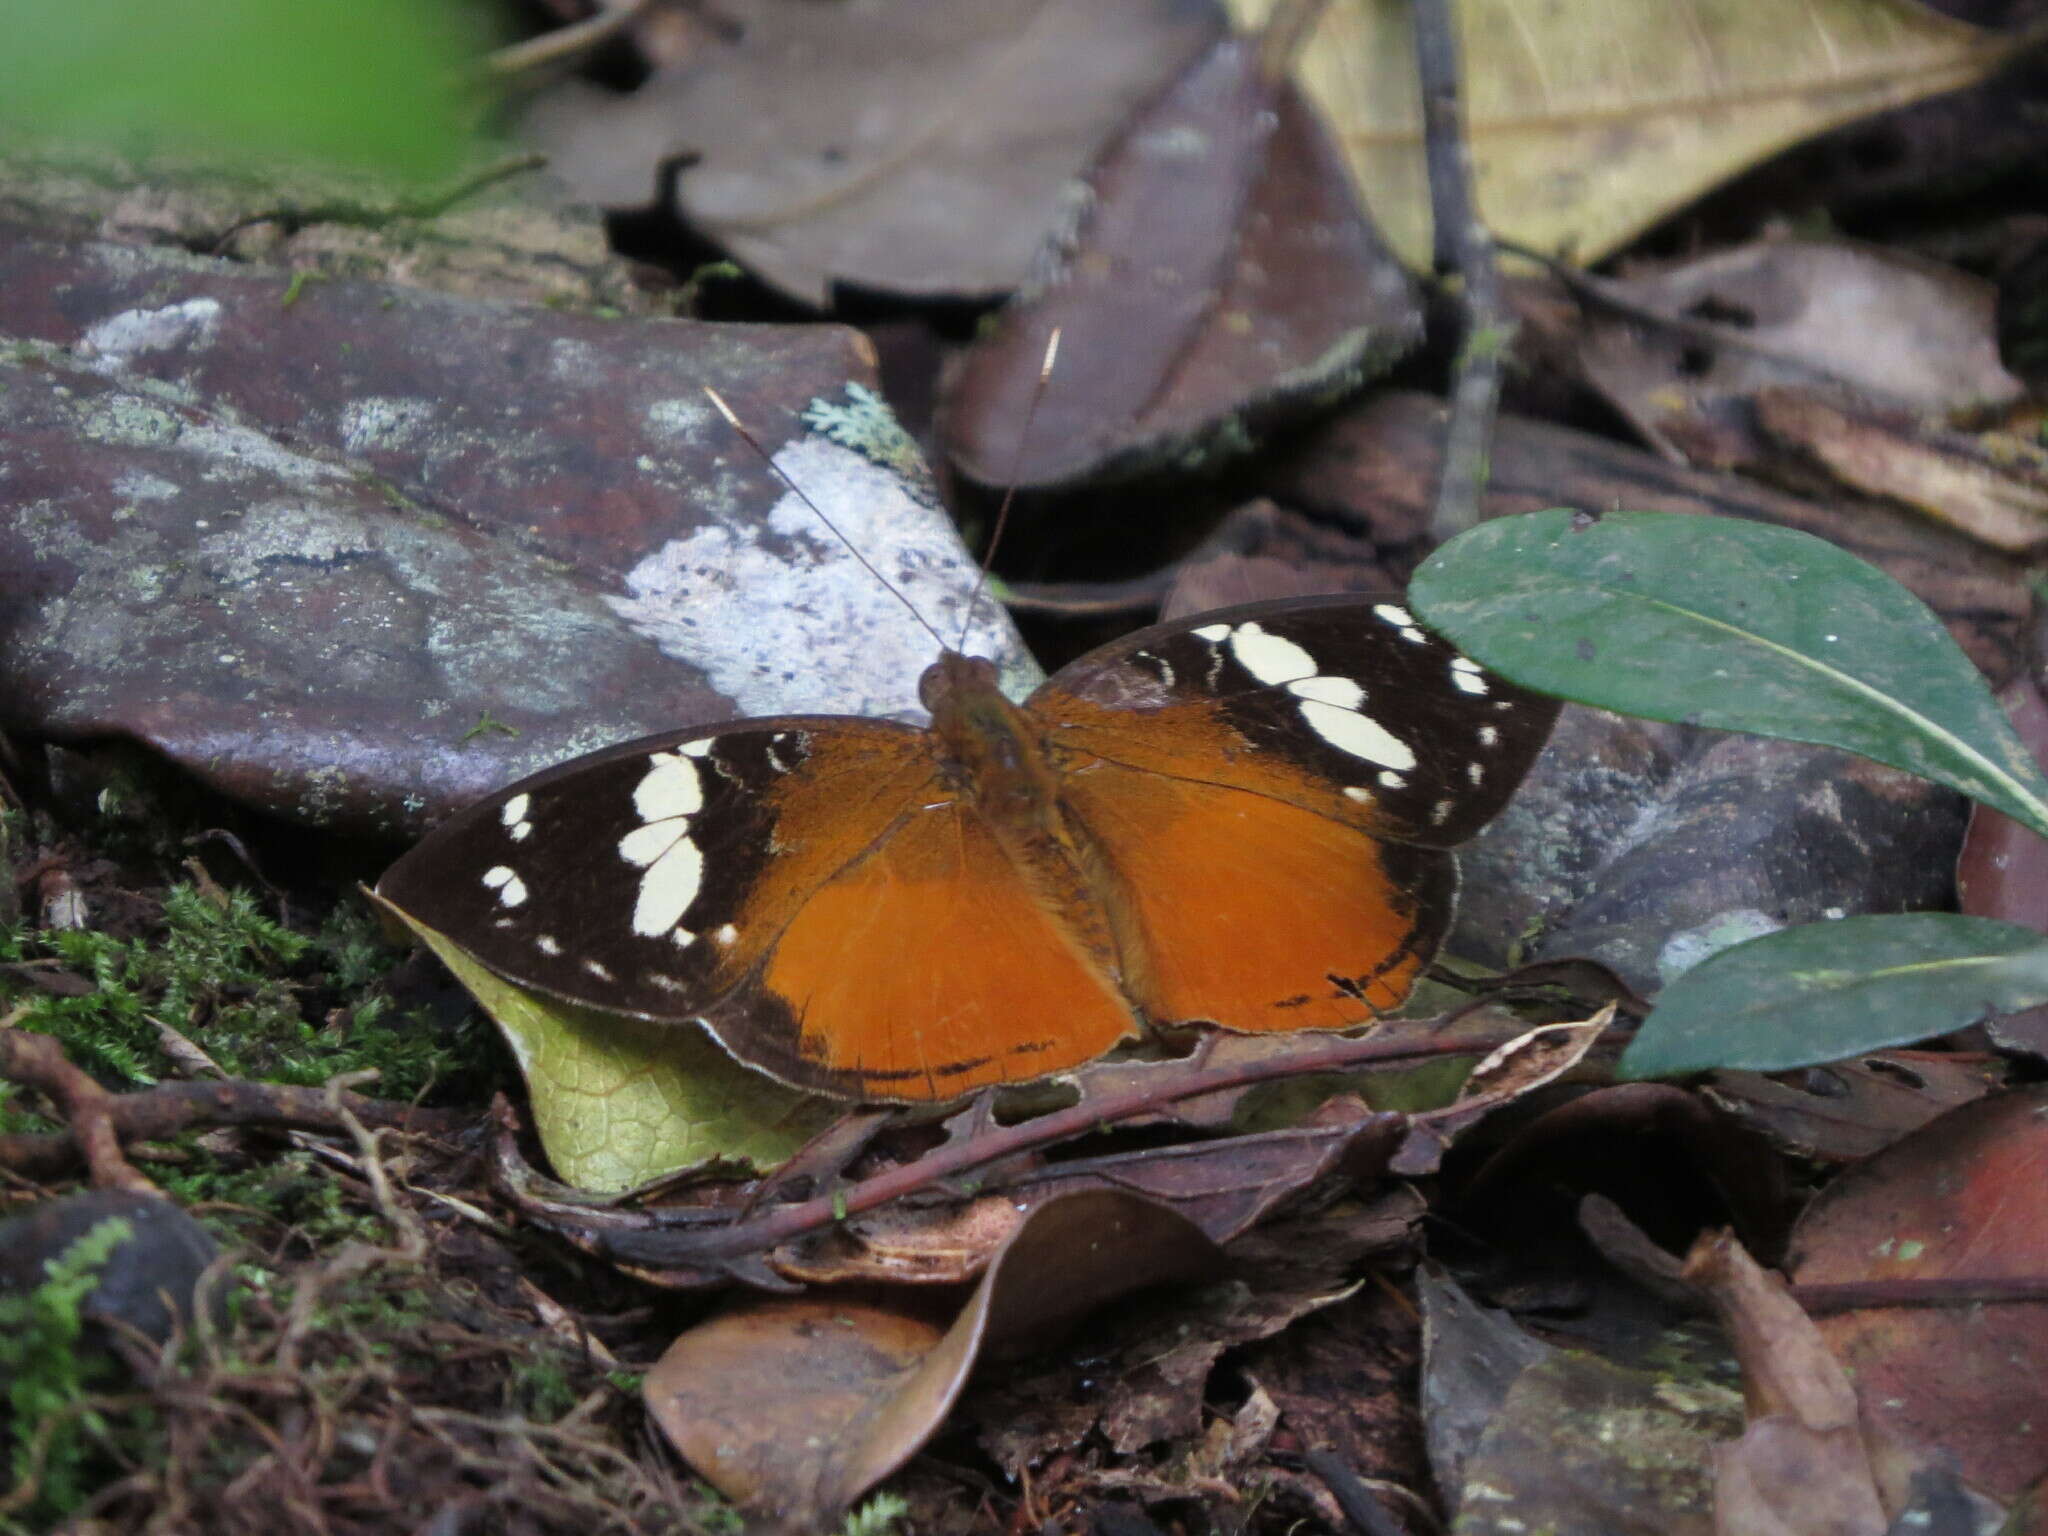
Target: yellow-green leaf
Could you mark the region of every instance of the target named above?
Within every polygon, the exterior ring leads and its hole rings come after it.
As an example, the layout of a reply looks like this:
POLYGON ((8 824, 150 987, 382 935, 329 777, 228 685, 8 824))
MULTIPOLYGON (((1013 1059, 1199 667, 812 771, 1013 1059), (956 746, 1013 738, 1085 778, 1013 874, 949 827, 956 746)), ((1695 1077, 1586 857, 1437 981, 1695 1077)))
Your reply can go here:
MULTIPOLYGON (((1790 144, 1842 123, 1976 81, 2012 52, 2012 39, 1963 25, 1908 0, 1702 0, 1456 0, 1465 76, 1464 96, 1481 212, 1497 234, 1592 262, 1726 178, 1790 144)), ((1382 232, 1411 265, 1428 265, 1430 221, 1408 0, 1351 0, 1330 8, 1301 64, 1302 79, 1334 126, 1382 232)), ((1226 0, 1241 26, 1263 19, 1275 0, 1226 0)))
POLYGON ((783 1161, 845 1107, 793 1090, 732 1060, 703 1029, 693 1024, 656 1024, 548 998, 500 978, 448 938, 374 896, 435 953, 500 1027, 524 1073, 538 1131, 554 1171, 564 1181, 595 1192, 624 1190, 679 1169, 728 1158, 766 1169, 783 1161))

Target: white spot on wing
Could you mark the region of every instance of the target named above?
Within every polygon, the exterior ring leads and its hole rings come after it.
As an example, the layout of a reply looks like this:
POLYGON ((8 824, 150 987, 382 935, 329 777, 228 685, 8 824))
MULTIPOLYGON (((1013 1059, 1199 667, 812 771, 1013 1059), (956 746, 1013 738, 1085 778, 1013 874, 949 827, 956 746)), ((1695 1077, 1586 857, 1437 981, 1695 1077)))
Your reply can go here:
POLYGON ((1389 624, 1401 627, 1413 626, 1415 622, 1412 614, 1403 607, 1393 604, 1380 604, 1373 607, 1374 614, 1389 624))
POLYGON ((528 889, 513 870, 506 866, 499 865, 487 870, 482 877, 482 883, 488 888, 496 890, 501 904, 509 908, 520 906, 527 900, 528 889))
POLYGON ((1194 636, 1214 644, 1222 643, 1231 633, 1230 626, 1221 624, 1211 624, 1195 628, 1191 632, 1194 636))
POLYGON ((635 810, 643 822, 690 816, 703 807, 702 783, 693 763, 672 753, 658 752, 650 755, 650 769, 633 792, 635 810))
POLYGON ((1288 691, 1299 698, 1316 701, 1354 711, 1366 700, 1363 688, 1352 679, 1334 676, 1315 676, 1294 681, 1287 685, 1288 691))
POLYGON ((713 937, 718 944, 725 946, 732 944, 737 938, 737 928, 732 924, 726 923, 714 932, 713 937))
POLYGON ((1344 796, 1355 801, 1370 803, 1375 798, 1369 790, 1358 786, 1346 786, 1343 791, 1344 796))
POLYGON ((1351 755, 1403 772, 1413 770, 1418 763, 1411 749, 1369 716, 1314 700, 1305 700, 1300 707, 1307 724, 1327 743, 1351 755))
POLYGON ((1398 790, 1405 787, 1406 779, 1403 774, 1391 771, 1382 771, 1379 776, 1379 783, 1385 788, 1398 790))
POLYGON ((1483 764, 1475 760, 1467 763, 1467 775, 1469 782, 1475 786, 1481 785, 1484 779, 1485 769, 1483 764))
POLYGON ((711 753, 714 743, 714 738, 703 738, 682 744, 678 749, 682 755, 691 758, 705 758, 711 753))
POLYGON ((501 822, 514 841, 523 841, 532 833, 532 825, 528 817, 531 801, 530 794, 521 793, 506 801, 501 810, 501 822))
POLYGON ((542 934, 535 939, 536 947, 544 954, 551 957, 558 957, 563 953, 563 948, 559 941, 551 935, 542 934))
POLYGON ((1478 741, 1482 747, 1491 748, 1497 745, 1499 740, 1499 732, 1497 728, 1491 725, 1481 726, 1478 732, 1478 741))
POLYGON ((1455 807, 1455 800, 1446 798, 1436 802, 1431 811, 1431 821, 1433 825, 1441 825, 1448 821, 1455 807))
POLYGON ((1230 648, 1233 656, 1257 681, 1276 686, 1297 680, 1313 678, 1319 669, 1311 654, 1293 641, 1271 633, 1255 622, 1249 622, 1238 626, 1230 632, 1230 648))
POLYGON ((585 959, 582 967, 590 974, 598 980, 609 983, 615 979, 614 974, 599 961, 592 959, 585 959))
POLYGON ((703 866, 702 853, 687 836, 675 838, 669 848, 648 865, 642 877, 631 924, 636 934, 653 938, 675 928, 699 892, 703 866))
POLYGON ((1486 695, 1489 691, 1488 684, 1479 665, 1467 658, 1460 656, 1453 659, 1451 665, 1451 675, 1453 683, 1462 690, 1472 695, 1486 695))

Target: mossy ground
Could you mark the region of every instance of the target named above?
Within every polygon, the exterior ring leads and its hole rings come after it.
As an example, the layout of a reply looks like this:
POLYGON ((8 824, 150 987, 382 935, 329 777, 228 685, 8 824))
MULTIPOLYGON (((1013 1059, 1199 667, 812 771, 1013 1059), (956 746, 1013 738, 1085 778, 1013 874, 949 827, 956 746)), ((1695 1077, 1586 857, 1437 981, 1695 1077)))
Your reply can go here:
MULTIPOLYGON (((72 1245, 39 1291, 0 1298, 7 1400, 0 1402, 0 1536, 57 1530, 383 1533, 423 1528, 549 1532, 692 1532, 732 1528, 729 1512, 644 1433, 637 1378, 674 1328, 653 1323, 646 1292, 495 1224, 475 1144, 382 1136, 374 1151, 395 1192, 380 1210, 362 1149, 334 1139, 226 1127, 137 1152, 137 1165, 223 1242, 235 1291, 230 1326, 153 1350, 136 1343, 82 1349, 78 1304, 104 1255, 87 1241, 72 1245), (534 1285, 565 1304, 552 1329, 535 1312, 534 1285), (561 1316, 576 1316, 601 1343, 587 1346, 561 1316)), ((486 1029, 415 984, 346 879, 275 892, 222 859, 196 864, 185 829, 100 795, 95 815, 6 814, 0 839, 0 888, 21 899, 0 910, 0 1020, 61 1039, 70 1059, 116 1093, 206 1072, 202 1056, 229 1077, 304 1085, 374 1071, 361 1091, 400 1101, 481 1107, 515 1078, 486 1029), (76 893, 82 927, 45 926, 41 901, 53 889, 76 893)), ((53 1130, 48 1107, 24 1090, 0 1083, 0 1134, 53 1130)), ((0 1178, 0 1217, 73 1186, 0 1178)))

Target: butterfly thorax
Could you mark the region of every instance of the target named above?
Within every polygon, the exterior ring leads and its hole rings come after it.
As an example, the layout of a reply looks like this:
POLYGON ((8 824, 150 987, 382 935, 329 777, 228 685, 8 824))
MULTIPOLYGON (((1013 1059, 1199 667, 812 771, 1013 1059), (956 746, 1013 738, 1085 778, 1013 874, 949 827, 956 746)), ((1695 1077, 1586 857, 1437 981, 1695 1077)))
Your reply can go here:
POLYGON ((1043 827, 1057 812, 1057 778, 1047 760, 1042 736, 1029 715, 1000 693, 995 666, 986 659, 948 651, 923 674, 919 694, 932 715, 932 732, 953 785, 1002 831, 1004 825, 1035 821, 1043 827))
POLYGON ((1111 975, 1120 973, 1111 919, 1105 909, 1108 883, 1099 850, 1061 806, 1058 772, 1037 719, 1002 695, 992 661, 947 651, 922 675, 919 695, 932 716, 931 733, 939 744, 945 777, 1025 879, 1044 899, 1071 941, 1111 975))

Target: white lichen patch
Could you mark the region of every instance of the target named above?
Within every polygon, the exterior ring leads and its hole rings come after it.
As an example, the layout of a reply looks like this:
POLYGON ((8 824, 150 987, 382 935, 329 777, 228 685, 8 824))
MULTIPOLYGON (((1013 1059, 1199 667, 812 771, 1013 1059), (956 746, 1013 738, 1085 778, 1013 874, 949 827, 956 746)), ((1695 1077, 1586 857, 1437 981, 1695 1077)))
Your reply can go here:
POLYGON ((157 501, 173 499, 181 493, 180 487, 174 482, 144 471, 129 471, 121 474, 112 483, 117 494, 130 501, 157 501))
POLYGON ((1781 930, 1788 925, 1758 908, 1735 908, 1718 913, 1703 923, 1669 935, 1658 953, 1657 964, 1660 981, 1667 985, 1706 959, 1737 944, 1781 930))
MULTIPOLYGON (((919 673, 936 658, 937 643, 794 492, 785 494, 759 526, 712 525, 659 546, 627 575, 627 595, 606 600, 621 618, 672 657, 705 670, 712 684, 750 714, 816 712, 923 717, 915 692, 919 673)), ((774 462, 950 643, 958 635, 977 573, 943 510, 920 504, 893 474, 848 448, 812 435, 784 447, 774 462)), ((1000 606, 983 596, 965 650, 997 659, 1005 687, 1016 693, 1035 684, 1036 674, 1000 606)))
POLYGON ((655 400, 646 407, 645 418, 650 432, 654 437, 693 440, 718 419, 708 401, 683 398, 655 400))
POLYGON ((154 309, 128 309, 86 328, 77 353, 94 371, 111 375, 125 370, 140 354, 173 351, 202 351, 211 345, 219 333, 221 309, 218 299, 198 298, 154 309))
POLYGON ((431 401, 410 397, 368 396, 351 402, 342 409, 338 423, 339 432, 344 446, 353 453, 404 448, 415 442, 421 430, 432 422, 434 408, 431 401))

